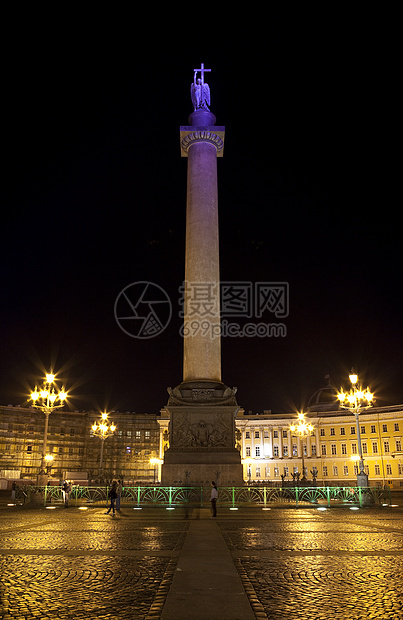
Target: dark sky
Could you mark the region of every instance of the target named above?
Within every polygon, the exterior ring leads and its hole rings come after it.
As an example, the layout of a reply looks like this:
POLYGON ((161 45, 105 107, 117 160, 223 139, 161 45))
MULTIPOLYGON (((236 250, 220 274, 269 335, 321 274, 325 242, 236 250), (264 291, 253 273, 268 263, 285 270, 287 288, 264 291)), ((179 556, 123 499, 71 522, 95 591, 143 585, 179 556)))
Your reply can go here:
POLYGON ((176 386, 182 380, 182 342, 179 332, 179 287, 183 281, 187 159, 180 158, 179 131, 192 111, 189 91, 194 69, 202 62, 212 70, 208 77, 217 125, 226 125, 225 156, 218 161, 222 281, 289 282, 290 299, 286 338, 225 338, 222 342, 223 381, 238 388, 238 401, 246 410, 284 412, 303 407, 329 372, 335 385, 343 383, 352 365, 375 391, 380 405, 403 403, 403 343, 401 319, 401 199, 398 184, 396 85, 394 77, 395 39, 374 14, 370 20, 334 18, 327 23, 271 21, 261 36, 250 29, 244 34, 184 37, 177 45, 169 35, 157 46, 140 42, 141 27, 130 36, 130 24, 108 25, 107 15, 102 29, 75 28, 61 32, 18 30, 3 79, 5 105, 3 152, 5 156, 3 194, 0 404, 23 404, 29 387, 51 364, 70 388, 72 409, 106 408, 154 413, 167 403, 167 386, 176 386), (173 310, 171 322, 163 333, 150 340, 133 339, 120 329, 114 317, 115 300, 124 287, 137 281, 155 282, 169 294, 173 310))

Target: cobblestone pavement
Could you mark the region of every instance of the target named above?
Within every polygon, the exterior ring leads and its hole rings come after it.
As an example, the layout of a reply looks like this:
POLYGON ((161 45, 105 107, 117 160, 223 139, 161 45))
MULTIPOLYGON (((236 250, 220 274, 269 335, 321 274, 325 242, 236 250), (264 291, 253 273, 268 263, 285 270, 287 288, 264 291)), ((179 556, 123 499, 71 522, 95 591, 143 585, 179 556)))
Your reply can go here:
MULTIPOLYGON (((99 508, 82 511, 77 508, 49 510, 43 508, 25 509, 0 507, 0 568, 1 620, 68 620, 159 619, 190 522, 181 511, 169 512, 157 509, 137 511, 125 507, 119 516, 112 518, 99 508)), ((403 620, 403 508, 368 508, 354 512, 346 508, 336 508, 322 512, 312 509, 240 510, 236 513, 221 508, 217 519, 210 522, 212 527, 220 528, 239 573, 257 619, 349 620, 353 619, 403 620)))
POLYGON ((106 619, 145 619, 151 613, 158 618, 175 568, 178 554, 188 527, 188 522, 172 517, 150 519, 127 509, 113 519, 102 509, 84 511, 60 508, 53 511, 40 509, 9 512, 0 511, 0 570, 1 620, 106 619))
POLYGON ((265 521, 235 521, 221 520, 220 526, 258 617, 279 620, 299 619, 310 620, 349 620, 353 619, 403 620, 403 509, 368 509, 354 513, 345 508, 329 510, 321 513, 310 510, 293 511, 273 510, 265 521))

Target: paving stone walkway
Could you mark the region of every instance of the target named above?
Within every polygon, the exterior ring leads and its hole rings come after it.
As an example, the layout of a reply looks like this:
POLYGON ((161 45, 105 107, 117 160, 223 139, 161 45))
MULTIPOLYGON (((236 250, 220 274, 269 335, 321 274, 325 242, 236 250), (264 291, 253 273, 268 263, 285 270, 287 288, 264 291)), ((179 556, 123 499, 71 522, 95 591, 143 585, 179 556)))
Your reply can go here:
POLYGON ((87 510, 8 507, 4 503, 0 509, 0 620, 108 619, 189 620, 198 618, 230 620, 296 620, 359 620, 364 619, 403 620, 403 507, 368 508, 354 512, 344 507, 320 512, 314 509, 273 509, 269 511, 240 509, 237 513, 221 508, 217 520, 205 518, 207 514, 186 514, 179 509, 171 512, 157 508, 138 511, 126 506, 116 518, 104 514, 104 509, 92 508, 87 510), (185 517, 202 516, 199 520, 185 517))

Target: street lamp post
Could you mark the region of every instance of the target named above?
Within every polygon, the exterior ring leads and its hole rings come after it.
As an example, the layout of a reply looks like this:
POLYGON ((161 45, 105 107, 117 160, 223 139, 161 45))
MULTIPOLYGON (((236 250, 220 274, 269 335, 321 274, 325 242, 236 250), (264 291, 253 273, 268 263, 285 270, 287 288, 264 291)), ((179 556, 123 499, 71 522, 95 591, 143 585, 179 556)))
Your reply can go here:
POLYGON ((159 466, 162 462, 163 464, 163 460, 159 458, 151 458, 150 460, 150 464, 154 466, 154 484, 156 484, 156 482, 159 482, 159 466))
POLYGON ((103 457, 104 444, 105 440, 115 432, 116 428, 115 424, 108 425, 107 423, 108 413, 101 413, 101 420, 99 423, 95 422, 91 427, 94 435, 98 436, 101 440, 100 460, 99 467, 99 471, 98 475, 101 476, 102 471, 103 457))
POLYGON ((350 381, 352 386, 349 392, 344 392, 342 388, 338 394, 339 406, 348 410, 355 416, 358 443, 359 459, 359 471, 357 475, 357 486, 364 487, 368 487, 368 476, 364 471, 364 461, 362 449, 361 436, 359 420, 359 415, 362 410, 365 410, 373 406, 374 396, 370 391, 368 387, 364 391, 358 382, 358 375, 352 370, 349 376, 350 381))
POLYGON ((63 387, 59 392, 55 380, 55 374, 47 373, 41 389, 35 388, 31 394, 30 398, 33 407, 41 411, 45 414, 45 420, 44 437, 40 470, 37 481, 40 486, 47 484, 48 478, 47 468, 48 464, 47 453, 47 442, 49 415, 55 410, 64 406, 67 396, 67 394, 63 387))
POLYGON ((299 421, 298 425, 294 424, 290 425, 290 431, 297 434, 293 436, 301 437, 302 441, 302 475, 301 482, 305 483, 307 480, 305 473, 304 452, 304 439, 314 430, 314 426, 305 422, 305 413, 299 413, 298 418, 299 421))

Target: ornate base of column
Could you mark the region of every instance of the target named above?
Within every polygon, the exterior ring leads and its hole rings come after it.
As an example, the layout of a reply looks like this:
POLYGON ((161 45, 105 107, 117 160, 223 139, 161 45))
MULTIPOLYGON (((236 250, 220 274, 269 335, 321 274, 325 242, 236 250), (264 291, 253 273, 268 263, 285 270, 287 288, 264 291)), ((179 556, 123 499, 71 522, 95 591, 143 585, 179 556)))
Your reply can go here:
POLYGON ((174 390, 168 389, 170 396, 166 409, 170 418, 170 447, 165 453, 161 476, 161 481, 164 486, 189 485, 189 486, 209 483, 214 479, 218 485, 243 485, 243 470, 239 451, 235 447, 235 416, 239 408, 235 398, 236 389, 229 388, 220 382, 202 381, 184 382, 174 390))

